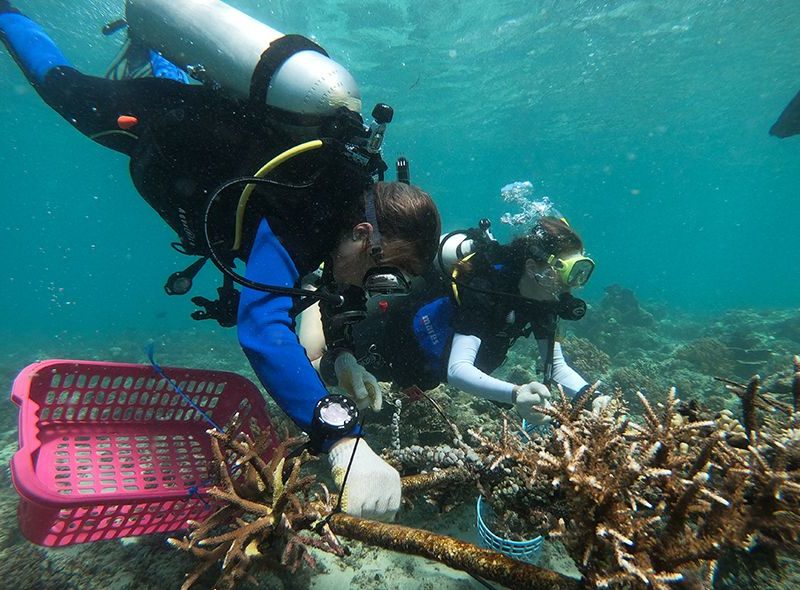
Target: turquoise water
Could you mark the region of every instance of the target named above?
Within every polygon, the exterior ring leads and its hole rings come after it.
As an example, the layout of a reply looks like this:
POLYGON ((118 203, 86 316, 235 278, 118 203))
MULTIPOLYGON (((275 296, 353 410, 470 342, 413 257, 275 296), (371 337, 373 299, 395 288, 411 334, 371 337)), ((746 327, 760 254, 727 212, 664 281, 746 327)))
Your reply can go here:
MULTIPOLYGON (((387 163, 403 153, 411 162, 412 179, 432 194, 441 208, 446 231, 471 225, 488 216, 501 240, 512 234, 498 219, 511 208, 500 199, 500 188, 513 181, 531 180, 539 197, 549 196, 582 236, 598 270, 583 295, 594 305, 612 283, 634 290, 638 299, 663 309, 716 314, 716 323, 692 324, 691 339, 708 333, 742 349, 747 335, 766 348, 777 333, 781 340, 767 375, 790 366, 785 343, 800 343, 796 320, 800 287, 798 203, 800 196, 800 136, 779 141, 766 132, 800 87, 800 0, 479 1, 231 0, 232 4, 280 30, 311 36, 359 80, 367 114, 376 102, 388 102, 396 111, 384 145, 387 163), (767 310, 789 308, 772 318, 767 310)), ((231 331, 190 320, 190 298, 167 297, 161 289, 167 276, 190 262, 168 246, 176 237, 134 191, 128 175, 127 159, 86 139, 42 103, 5 51, 0 49, 0 169, 2 208, 0 248, 5 266, 0 289, 4 341, 0 349, 0 373, 7 383, 28 362, 51 355, 145 361, 137 352, 150 337, 163 344, 158 356, 172 363, 249 372, 231 331)), ((121 37, 103 38, 100 27, 123 14, 123 0, 19 0, 15 4, 41 24, 80 70, 100 75, 119 48, 121 37)), ((167 580, 132 581, 128 587, 176 587, 188 564, 158 550, 136 562, 146 549, 126 549, 125 562, 98 544, 82 553, 51 552, 66 562, 76 555, 93 555, 111 562, 96 571, 112 572, 122 562, 132 572, 156 572, 156 558, 176 569, 167 580)), ((613 362, 633 361, 646 347, 653 380, 661 390, 663 339, 674 349, 686 337, 687 321, 673 325, 662 317, 652 331, 662 342, 632 339, 620 348, 616 332, 595 343, 619 351, 613 362)), ((0 412, 6 460, 16 446, 15 409, 9 403, 0 412)), ((209 264, 192 294, 212 296, 220 278, 209 264)), ((679 389, 700 392, 711 378, 678 383, 679 389)), ((0 513, 10 523, 15 511, 7 497, 0 504, 0 513)), ((459 519, 465 535, 474 535, 471 513, 459 519)), ((0 537, 0 552, 24 546, 0 537)), ((76 557, 72 565, 75 578, 84 575, 76 557)), ((24 563, 46 563, 31 552, 24 563)))
MULTIPOLYGON (((796 0, 652 1, 357 2, 353 1, 293 2, 239 1, 231 3, 277 28, 313 36, 359 80, 367 111, 378 100, 391 104, 397 111, 384 147, 387 162, 402 153, 410 159, 413 179, 436 196, 447 229, 471 225, 484 215, 493 219, 501 237, 508 236, 497 220, 508 209, 499 196, 500 187, 515 180, 532 180, 540 195, 548 195, 581 233, 599 267, 585 295, 596 300, 608 284, 620 283, 642 296, 694 311, 735 307, 771 308, 797 305, 798 277, 796 215, 800 186, 800 137, 778 140, 766 131, 800 86, 800 5, 796 0)), ((174 237, 135 193, 128 178, 126 159, 86 140, 42 104, 5 52, 0 62, 0 110, 4 140, 0 147, 4 211, 0 235, 6 270, 0 297, 7 329, 86 330, 188 324, 189 300, 167 298, 162 291, 163 279, 186 262, 167 246, 174 237)), ((101 74, 122 40, 101 37, 100 26, 122 14, 122 2, 39 0, 17 4, 40 22, 83 71, 101 74)), ((216 278, 209 268, 205 292, 214 288, 216 278)))

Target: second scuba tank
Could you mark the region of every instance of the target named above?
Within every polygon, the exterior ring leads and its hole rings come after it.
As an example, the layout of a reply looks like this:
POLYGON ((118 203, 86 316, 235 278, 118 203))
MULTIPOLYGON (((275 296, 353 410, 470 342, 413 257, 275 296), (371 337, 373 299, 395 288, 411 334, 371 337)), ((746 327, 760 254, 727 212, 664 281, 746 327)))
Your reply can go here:
POLYGON ((480 220, 478 228, 463 230, 457 230, 441 236, 438 250, 434 263, 439 272, 445 277, 450 277, 453 270, 454 265, 479 249, 479 243, 497 242, 491 232, 491 222, 485 218, 480 220))
POLYGON ((449 277, 455 264, 467 256, 475 251, 476 244, 474 239, 470 237, 468 232, 459 231, 441 235, 440 240, 439 250, 435 260, 436 267, 443 276, 449 277))
POLYGON ((269 106, 295 116, 298 124, 312 124, 315 118, 332 116, 341 106, 360 114, 361 98, 357 83, 345 68, 329 58, 322 49, 311 41, 297 35, 285 35, 219 0, 126 0, 126 18, 132 37, 159 52, 202 82, 217 85, 225 92, 236 98, 263 101, 269 106))

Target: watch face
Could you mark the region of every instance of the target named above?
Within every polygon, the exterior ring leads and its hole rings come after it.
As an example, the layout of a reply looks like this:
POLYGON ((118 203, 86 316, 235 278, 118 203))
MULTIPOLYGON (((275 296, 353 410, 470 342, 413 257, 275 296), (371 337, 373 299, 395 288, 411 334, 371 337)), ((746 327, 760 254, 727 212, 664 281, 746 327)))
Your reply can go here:
POLYGON ((333 401, 320 408, 319 414, 321 421, 327 425, 335 427, 340 427, 346 425, 352 418, 352 417, 348 409, 340 403, 333 401))

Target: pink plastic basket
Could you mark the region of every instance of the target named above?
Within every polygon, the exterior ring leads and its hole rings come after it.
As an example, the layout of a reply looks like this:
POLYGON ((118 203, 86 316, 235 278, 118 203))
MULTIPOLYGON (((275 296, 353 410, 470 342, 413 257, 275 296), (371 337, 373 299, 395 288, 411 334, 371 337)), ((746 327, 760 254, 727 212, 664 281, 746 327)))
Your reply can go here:
MULTIPOLYGON (((208 469, 211 458, 209 424, 166 379, 156 374, 152 366, 67 360, 48 360, 27 366, 15 379, 11 398, 19 407, 19 449, 10 462, 13 482, 21 498, 18 510, 19 527, 28 540, 44 546, 60 546, 125 537, 168 532, 184 528, 187 519, 201 519, 216 508, 204 494, 208 484, 208 469)), ((165 367, 164 372, 221 427, 237 410, 242 414, 245 433, 250 431, 251 420, 272 436, 274 448, 278 441, 259 390, 252 382, 234 373, 165 367)))

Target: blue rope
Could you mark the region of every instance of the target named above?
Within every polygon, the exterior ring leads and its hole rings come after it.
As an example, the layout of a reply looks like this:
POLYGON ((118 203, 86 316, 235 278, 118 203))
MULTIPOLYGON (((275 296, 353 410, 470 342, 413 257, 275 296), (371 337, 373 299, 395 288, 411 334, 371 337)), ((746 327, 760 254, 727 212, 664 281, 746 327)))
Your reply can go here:
MULTIPOLYGON (((145 347, 145 351, 152 366, 156 373, 168 381, 168 382, 188 403, 195 410, 215 429, 220 432, 224 432, 224 429, 217 424, 205 411, 192 401, 188 394, 183 391, 176 382, 166 375, 164 371, 156 362, 154 358, 154 346, 152 342, 145 347)), ((210 505, 200 494, 198 484, 187 488, 189 498, 196 497, 202 501, 207 509, 210 505)), ((235 465, 231 467, 231 475, 235 474, 241 466, 235 465)), ((206 486, 212 483, 208 480, 200 484, 206 486)))
POLYGON ((203 498, 199 491, 199 486, 194 485, 187 488, 188 493, 188 497, 191 498, 196 497, 201 501, 207 510, 211 505, 203 498))
POLYGON ((145 348, 150 363, 158 374, 168 381, 168 382, 188 403, 195 410, 210 424, 217 430, 224 433, 224 429, 219 426, 207 413, 194 402, 192 400, 188 394, 183 391, 175 381, 168 377, 161 367, 156 362, 154 358, 154 346, 151 341, 145 348))

